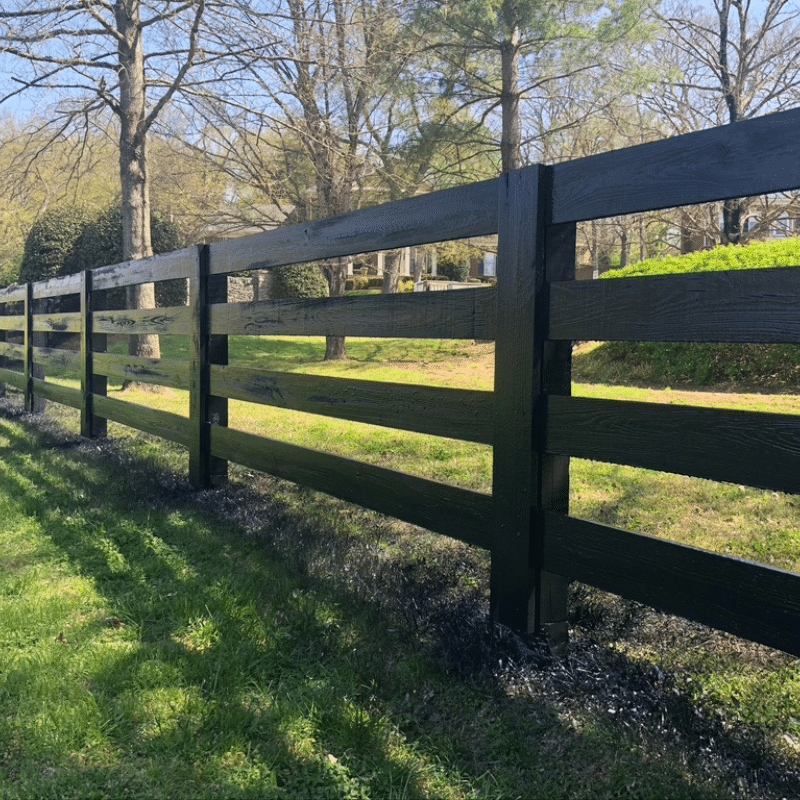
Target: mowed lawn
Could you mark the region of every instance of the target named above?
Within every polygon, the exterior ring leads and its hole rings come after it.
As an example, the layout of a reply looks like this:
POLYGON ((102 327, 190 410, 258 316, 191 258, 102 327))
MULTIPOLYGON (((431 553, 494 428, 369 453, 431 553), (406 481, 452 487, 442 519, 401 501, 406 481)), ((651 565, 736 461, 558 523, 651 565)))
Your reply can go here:
MULTIPOLYGON (((45 427, 7 412, 0 419, 0 797, 455 797, 780 797, 800 788, 800 668, 796 659, 662 616, 580 586, 573 589, 573 661, 562 665, 489 636, 484 625, 488 562, 487 554, 294 486, 233 467, 230 488, 197 494, 186 484, 186 455, 178 448, 111 424, 112 442, 80 442, 74 412, 51 407, 45 427)), ((800 516, 795 497, 611 465, 573 461, 571 513, 800 572, 800 516)), ((487 447, 232 402, 230 425, 485 492, 491 488, 491 450, 487 447)), ((492 345, 463 342, 350 341, 348 363, 320 363, 321 340, 234 340, 231 363, 356 378, 492 389, 492 345)), ((575 394, 797 412, 797 397, 652 391, 575 385, 575 394)), ((186 396, 172 389, 155 394, 111 388, 111 396, 186 414, 186 396)))

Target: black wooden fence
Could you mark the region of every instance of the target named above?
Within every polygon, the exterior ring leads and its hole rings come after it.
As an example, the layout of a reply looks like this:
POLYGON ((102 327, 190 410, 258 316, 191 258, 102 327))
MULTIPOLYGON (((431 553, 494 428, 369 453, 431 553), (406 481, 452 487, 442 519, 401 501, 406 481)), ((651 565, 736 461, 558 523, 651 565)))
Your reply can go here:
POLYGON ((250 237, 0 291, 0 331, 10 334, 0 346, 0 380, 21 390, 30 409, 36 396, 81 409, 81 432, 88 437, 102 434, 109 419, 164 437, 189 448, 191 481, 200 488, 224 482, 229 460, 283 477, 491 551, 491 614, 521 633, 545 629, 553 642, 566 635, 567 581, 578 580, 800 655, 800 576, 568 516, 569 457, 581 457, 800 494, 800 421, 798 417, 570 397, 571 347, 574 340, 606 340, 800 343, 800 270, 775 270, 591 282, 574 282, 576 222, 584 220, 800 188, 800 109, 747 122, 552 166, 533 166, 493 180, 250 237), (498 234, 497 288, 403 295, 244 303, 225 302, 228 273, 494 233, 498 234), (496 372, 494 392, 408 386, 276 373, 227 365, 229 335, 327 335, 495 340, 496 372), (229 397, 493 445, 493 492, 491 496, 231 429, 226 424, 229 397), (171 278, 189 278, 190 306, 138 311, 105 311, 100 304, 107 289, 171 278), (106 353, 106 337, 111 333, 185 335, 191 342, 189 362, 169 363, 106 353), (131 378, 189 390, 189 414, 185 417, 107 397, 107 377, 131 378), (80 391, 36 377, 38 368, 72 364, 82 374, 80 391), (80 333, 80 351, 35 346, 35 336, 55 332, 80 333), (49 313, 47 300, 79 294, 80 312, 49 313))

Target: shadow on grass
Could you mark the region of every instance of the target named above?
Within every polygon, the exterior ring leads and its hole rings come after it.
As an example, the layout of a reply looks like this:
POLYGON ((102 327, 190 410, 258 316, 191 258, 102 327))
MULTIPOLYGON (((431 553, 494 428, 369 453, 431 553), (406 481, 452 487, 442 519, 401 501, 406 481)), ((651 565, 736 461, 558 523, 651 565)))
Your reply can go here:
POLYGON ((15 496, 73 568, 94 582, 106 609, 63 633, 72 648, 98 713, 104 740, 79 752, 50 752, 25 762, 25 727, 18 730, 22 752, 5 756, 4 769, 22 793, 44 795, 57 779, 59 796, 146 795, 150 796, 355 797, 656 797, 731 796, 741 783, 786 792, 785 777, 758 752, 747 753, 712 720, 702 720, 665 675, 647 664, 635 664, 591 637, 575 644, 570 663, 552 663, 540 646, 526 647, 506 632, 489 631, 485 623, 485 559, 469 548, 403 527, 339 502, 247 472, 226 489, 198 493, 131 443, 125 448, 106 440, 87 442, 51 428, 0 418, 3 465, 0 492, 15 496), (705 760, 698 742, 718 757, 705 760))

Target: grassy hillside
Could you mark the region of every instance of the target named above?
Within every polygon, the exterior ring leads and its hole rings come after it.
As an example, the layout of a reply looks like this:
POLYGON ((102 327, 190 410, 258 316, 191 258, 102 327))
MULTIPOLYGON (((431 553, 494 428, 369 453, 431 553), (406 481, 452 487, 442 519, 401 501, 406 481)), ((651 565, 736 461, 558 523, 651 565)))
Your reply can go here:
MULTIPOLYGON (((186 484, 186 454, 178 447, 110 424, 111 440, 79 440, 75 411, 50 405, 51 423, 18 416, 7 405, 0 417, 0 797, 304 798, 570 798, 778 798, 800 796, 800 668, 796 659, 576 584, 571 591, 571 656, 563 664, 487 626, 488 555, 479 550, 236 466, 229 488, 197 493, 186 484)), ((571 502, 575 515, 790 569, 799 566, 795 497, 618 466, 573 460, 571 502)), ((452 483, 489 484, 488 449, 463 462, 458 443, 439 439, 437 455, 414 434, 363 429, 337 421, 284 427, 271 409, 252 408, 237 421, 281 436, 309 436, 309 445, 399 468, 414 462, 452 483)), ((466 365, 487 381, 493 364, 487 346, 466 344, 450 355, 420 346, 418 364, 401 342, 363 342, 362 360, 335 366, 358 377, 432 371, 441 384, 457 384, 466 365)), ((659 393, 598 387, 608 395, 649 401, 750 405, 762 398, 659 393)), ((317 352, 304 362, 300 343, 288 340, 262 357, 301 370, 320 369, 317 352)), ((186 401, 176 392, 157 396, 160 406, 186 401)), ((153 404, 153 395, 129 390, 127 400, 153 404)), ((776 397, 777 410, 788 410, 795 398, 776 397)))
MULTIPOLYGON (((661 387, 671 386, 705 389, 713 387, 731 389, 786 392, 800 390, 800 351, 795 345, 734 345, 671 343, 667 344, 612 342, 584 349, 575 356, 574 379, 582 382, 661 387)), ((800 266, 800 238, 745 246, 719 247, 709 251, 671 258, 650 260, 623 269, 610 272, 603 276, 608 279, 743 269, 759 269, 800 266)))

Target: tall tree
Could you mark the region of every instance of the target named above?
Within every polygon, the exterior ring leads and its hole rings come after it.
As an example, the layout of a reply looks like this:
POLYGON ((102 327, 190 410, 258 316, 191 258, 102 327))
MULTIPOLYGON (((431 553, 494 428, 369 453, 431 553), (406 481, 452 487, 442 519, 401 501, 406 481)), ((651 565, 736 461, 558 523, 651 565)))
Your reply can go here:
MULTIPOLYGON (((792 0, 765 0, 757 4, 751 0, 712 0, 710 8, 678 0, 665 9, 661 16, 665 31, 652 55, 664 69, 665 76, 643 100, 650 108, 660 113, 665 124, 676 134, 718 125, 730 124, 795 106, 800 102, 800 7, 792 0)), ((721 244, 736 244, 746 241, 748 233, 745 226, 750 200, 732 199, 722 204, 721 244)), ((777 203, 770 213, 762 214, 757 227, 762 228, 775 221, 775 214, 785 213, 777 203)), ((701 231, 708 227, 698 220, 701 231)))
POLYGON ((499 143, 503 171, 520 168, 525 163, 524 148, 533 140, 523 123, 522 105, 530 101, 536 106, 547 105, 547 89, 553 84, 609 61, 617 44, 627 37, 644 35, 648 28, 643 22, 648 0, 574 0, 567 2, 552 0, 420 0, 418 17, 419 30, 428 52, 440 62, 431 70, 432 85, 445 96, 461 99, 458 109, 472 107, 474 114, 484 121, 500 110, 499 143))
MULTIPOLYGON (((203 121, 193 142, 220 169, 225 170, 242 190, 241 207, 256 224, 272 228, 282 215, 297 223, 350 212, 379 197, 377 152, 382 146, 387 152, 397 148, 399 119, 408 112, 399 90, 407 60, 402 35, 403 0, 275 0, 268 12, 254 8, 240 18, 238 27, 225 29, 226 39, 233 33, 235 47, 256 39, 270 39, 270 46, 257 58, 242 56, 238 70, 224 72, 225 88, 212 97, 205 84, 194 94, 194 107, 203 121)), ((334 259, 322 265, 333 297, 344 294, 347 262, 334 259)), ((346 358, 346 345, 343 337, 327 337, 326 359, 346 358)))
MULTIPOLYGON (((72 131, 90 132, 99 116, 110 111, 115 121, 119 154, 119 174, 123 213, 123 259, 130 260, 152 256, 150 225, 150 186, 148 166, 148 133, 180 88, 200 55, 200 25, 212 0, 187 0, 179 3, 142 0, 6 0, 0 13, 0 52, 14 67, 0 101, 8 101, 24 93, 56 99, 48 125, 54 138, 72 131)), ((130 288, 129 301, 134 307, 155 306, 153 284, 130 288)), ((158 337, 132 337, 132 351, 142 355, 158 356, 158 337)))

